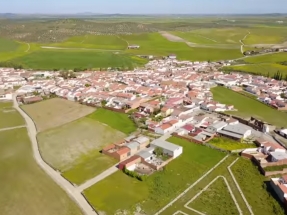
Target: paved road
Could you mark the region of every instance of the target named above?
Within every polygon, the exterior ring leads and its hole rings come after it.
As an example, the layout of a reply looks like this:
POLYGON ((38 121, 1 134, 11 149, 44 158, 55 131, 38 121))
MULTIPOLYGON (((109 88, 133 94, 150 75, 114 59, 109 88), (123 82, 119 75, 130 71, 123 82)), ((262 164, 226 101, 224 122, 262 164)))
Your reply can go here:
POLYGON ((53 169, 47 164, 45 163, 40 154, 36 137, 37 133, 36 128, 33 121, 32 120, 19 106, 17 101, 16 100, 16 96, 14 93, 13 98, 14 108, 21 114, 24 119, 25 119, 28 132, 32 145, 33 153, 34 158, 38 165, 51 177, 61 188, 65 190, 70 197, 75 201, 86 215, 95 215, 97 214, 88 203, 79 191, 74 187, 66 180, 59 173, 53 169))
POLYGON ((118 169, 117 166, 119 164, 117 164, 112 167, 108 169, 102 173, 91 179, 87 181, 81 185, 76 189, 80 192, 81 192, 86 189, 90 187, 95 184, 104 179, 110 175, 114 173, 119 170, 118 169))
POLYGON ((23 125, 21 126, 10 127, 1 129, 0 128, 0 132, 3 131, 11 130, 15 129, 22 128, 26 127, 26 125, 23 125))

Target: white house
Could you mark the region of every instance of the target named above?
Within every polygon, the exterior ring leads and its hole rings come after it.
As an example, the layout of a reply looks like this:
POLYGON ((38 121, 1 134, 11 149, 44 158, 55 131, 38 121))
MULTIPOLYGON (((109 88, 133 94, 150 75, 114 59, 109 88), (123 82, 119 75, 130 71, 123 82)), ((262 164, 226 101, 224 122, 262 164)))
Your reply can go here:
POLYGON ((182 154, 183 150, 183 148, 182 147, 171 143, 160 139, 155 139, 157 140, 152 141, 150 145, 155 148, 159 147, 159 148, 163 149, 163 153, 166 154, 167 154, 172 157, 175 158, 182 154))

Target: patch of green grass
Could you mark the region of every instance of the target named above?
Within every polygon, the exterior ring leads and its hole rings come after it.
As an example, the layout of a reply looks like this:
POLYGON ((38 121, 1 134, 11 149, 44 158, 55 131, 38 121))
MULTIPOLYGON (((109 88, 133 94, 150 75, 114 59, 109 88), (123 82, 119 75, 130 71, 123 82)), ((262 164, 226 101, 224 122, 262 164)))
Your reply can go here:
POLYGON ((78 48, 102 49, 105 50, 124 50, 128 47, 126 42, 115 35, 87 35, 85 36, 79 36, 70 38, 64 42, 55 44, 51 44, 51 46, 56 47, 78 48))
POLYGON ((247 44, 276 44, 284 42, 287 40, 286 33, 287 35, 287 28, 283 28, 273 27, 272 28, 268 27, 262 27, 262 26, 259 28, 250 28, 249 30, 251 33, 246 39, 244 42, 247 44))
POLYGON ((202 174, 210 169, 216 163, 223 158, 225 154, 207 147, 189 142, 178 138, 173 137, 167 140, 183 147, 183 154, 171 162, 161 171, 155 173, 148 177, 146 181, 141 182, 124 174, 123 172, 118 172, 108 177, 84 191, 85 195, 93 206, 100 211, 104 211, 108 214, 113 214, 118 210, 126 210, 130 212, 134 211, 136 205, 138 205, 148 214, 153 214, 162 207, 174 198, 191 184, 199 178, 202 174), (113 202, 113 204, 108 203, 113 202))
POLYGON ((263 169, 266 171, 281 171, 286 168, 287 168, 287 165, 281 165, 277 166, 268 166, 263 169))
POLYGON ((214 183, 210 185, 206 191, 205 191, 193 201, 191 202, 188 206, 194 209, 209 215, 227 214, 231 215, 232 214, 238 214, 238 210, 233 200, 226 184, 223 178, 218 178, 214 183))
POLYGON ((74 162, 75 164, 73 167, 66 171, 62 173, 63 176, 73 183, 79 185, 83 183, 87 180, 92 178, 103 172, 110 167, 117 163, 118 162, 114 159, 106 155, 101 154, 98 149, 93 151, 94 152, 90 152, 87 154, 83 155, 74 162))
POLYGON ((267 54, 267 55, 256 56, 245 58, 244 61, 248 63, 258 64, 259 63, 277 63, 281 62, 286 61, 287 57, 287 53, 283 52, 284 53, 267 54))
MULTIPOLYGON (((258 64, 250 64, 237 66, 233 66, 225 67, 224 69, 228 71, 238 71, 242 72, 247 73, 258 75, 262 75, 266 76, 269 74, 270 78, 271 77, 279 71, 280 72, 284 75, 285 74, 287 74, 287 66, 282 65, 273 63, 262 63, 258 64)), ((284 79, 284 76, 283 77, 284 79)))
POLYGON ((141 66, 147 62, 143 59, 137 58, 131 58, 131 56, 124 54, 116 54, 109 52, 86 51, 64 50, 40 50, 42 51, 37 51, 12 60, 14 62, 22 65, 26 68, 41 69, 53 70, 54 69, 63 69, 86 68, 97 68, 120 67, 124 69, 131 68, 137 66, 141 66))
POLYGON ((249 118, 252 116, 259 119, 280 127, 286 127, 287 125, 287 113, 279 111, 268 106, 255 100, 223 87, 216 87, 211 89, 212 94, 213 92, 213 97, 215 101, 218 101, 225 104, 231 104, 235 106, 235 108, 239 111, 235 111, 229 112, 230 114, 245 118, 249 118))
POLYGON ((0 52, 12 52, 17 50, 20 44, 14 41, 2 38, 0 38, 0 52))
POLYGON ((214 138, 208 143, 214 146, 222 149, 231 151, 234 150, 250 148, 256 148, 256 145, 254 144, 250 144, 238 142, 227 138, 214 138))
POLYGON ((0 129, 2 128, 6 128, 18 126, 25 125, 25 123, 23 119, 19 113, 12 107, 12 103, 4 103, 0 102, 0 129))
POLYGON ((132 120, 130 119, 128 115, 123 113, 119 113, 101 108, 100 108, 88 116, 89 118, 94 119, 107 125, 113 128, 126 134, 129 134, 135 131, 136 130, 136 126, 132 120))
POLYGON ((31 145, 30 141, 28 137, 26 128, 0 132, 0 167, 1 171, 0 178, 0 187, 1 191, 0 196, 0 214, 11 215, 19 214, 24 215, 49 215, 53 214, 70 215, 78 215, 82 214, 80 210, 72 200, 67 195, 36 163, 33 157, 31 145))
POLYGON ((239 185, 247 200, 251 206, 254 214, 258 214, 267 215, 272 214, 281 215, 285 214, 284 211, 277 200, 266 191, 269 187, 267 186, 269 181, 267 178, 260 174, 260 173, 256 166, 254 166, 250 160, 243 159, 239 159, 234 165, 231 169, 239 185), (265 204, 258 205, 259 202, 265 202, 265 204))

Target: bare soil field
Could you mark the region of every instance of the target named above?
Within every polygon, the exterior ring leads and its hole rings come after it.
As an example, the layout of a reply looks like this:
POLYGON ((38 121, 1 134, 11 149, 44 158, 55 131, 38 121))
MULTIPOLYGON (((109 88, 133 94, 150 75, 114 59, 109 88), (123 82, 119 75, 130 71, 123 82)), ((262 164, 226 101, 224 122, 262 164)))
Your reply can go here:
POLYGON ((160 32, 161 35, 168 40, 172 42, 186 42, 186 40, 182 39, 182 38, 167 32, 160 32))
MULTIPOLYGON (((82 157, 85 164, 85 157, 92 153, 94 158, 98 156, 95 156, 95 151, 99 154, 99 152, 103 146, 107 145, 120 140, 125 137, 125 134, 114 129, 88 117, 84 117, 84 118, 77 120, 50 130, 45 131, 38 134, 39 149, 45 161, 55 168, 61 170, 62 172, 67 170, 82 162, 82 157)), ((97 165, 101 165, 100 161, 97 165)))
POLYGON ((68 101, 63 99, 56 98, 29 105, 25 105, 21 107, 33 120, 36 125, 38 132, 46 131, 45 130, 60 126, 70 122, 74 121, 91 113, 96 110, 94 108, 82 105, 75 102, 68 101))

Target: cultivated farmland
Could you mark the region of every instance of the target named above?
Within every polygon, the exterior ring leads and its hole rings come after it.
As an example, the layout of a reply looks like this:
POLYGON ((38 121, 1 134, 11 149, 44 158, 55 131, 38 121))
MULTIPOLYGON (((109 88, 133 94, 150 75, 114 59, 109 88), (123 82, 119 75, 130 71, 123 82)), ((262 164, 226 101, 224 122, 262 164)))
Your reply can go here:
POLYGON ((101 154, 100 151, 105 145, 122 140, 126 135, 114 129, 88 117, 85 117, 80 119, 38 134, 38 138, 40 151, 45 161, 55 168, 60 170, 64 176, 74 183, 79 184, 97 175, 117 162, 110 157, 101 154))
POLYGON ((109 126, 113 128, 126 134, 129 134, 135 131, 136 129, 136 127, 133 121, 129 118, 127 114, 121 113, 119 113, 101 108, 96 111, 88 116, 90 118, 96 120, 109 126))
POLYGON ((59 126, 78 119, 88 114, 92 113, 95 109, 90 107, 73 102, 57 98, 53 98, 55 99, 50 99, 45 101, 29 105, 25 105, 21 107, 33 120, 36 125, 38 133, 39 132, 59 126))
POLYGON ((70 38, 61 43, 52 44, 51 46, 58 47, 79 48, 97 49, 108 50, 124 50, 127 48, 128 44, 118 36, 114 35, 87 35, 85 36, 79 36, 70 38))
POLYGON ((243 149, 250 148, 256 148, 256 145, 252 143, 252 144, 247 143, 243 143, 226 138, 213 138, 210 142, 209 140, 209 144, 221 149, 232 151, 233 150, 243 149))
POLYGON ((254 99, 250 98, 228 89, 223 87, 215 87, 217 88, 212 88, 211 91, 213 95, 214 100, 225 104, 231 104, 235 106, 235 108, 239 111, 235 111, 229 113, 244 118, 249 118, 252 116, 277 126, 283 127, 287 126, 287 113, 276 110, 254 99))
POLYGON ((0 214, 11 215, 19 214, 24 215, 49 215, 53 214, 70 215, 78 215, 82 214, 80 210, 61 188, 57 186, 35 162, 33 158, 30 140, 28 137, 26 128, 22 128, 0 132, 0 167, 1 171, 0 178, 1 183, 0 184, 0 214))
POLYGON ((18 126, 25 125, 25 123, 23 119, 19 113, 13 108, 12 103, 8 102, 2 103, 4 102, 0 102, 0 129, 2 128, 13 127, 18 126))
POLYGON ((224 157, 224 154, 215 150, 199 145, 194 144, 177 138, 171 137, 169 141, 179 145, 183 146, 183 154, 170 163, 168 165, 163 171, 154 173, 145 182, 140 182, 133 178, 131 178, 119 171, 101 181, 84 191, 85 195, 93 206, 100 211, 104 211, 108 214, 113 214, 117 211, 122 211, 131 212, 136 210, 136 207, 140 208, 148 214, 153 214, 162 207, 174 198, 187 187, 202 175, 224 157), (98 193, 102 193, 99 197, 98 193), (113 202, 113 204, 109 204, 109 202, 113 202))
POLYGON ((145 64, 146 60, 131 56, 127 54, 118 53, 112 52, 89 50, 79 50, 75 49, 69 50, 59 50, 55 48, 48 49, 39 50, 12 60, 11 61, 15 63, 20 64, 25 68, 42 69, 52 70, 55 69, 66 69, 83 68, 90 69, 95 68, 100 69, 98 68, 120 67, 124 69, 130 68, 131 69, 137 66, 141 66, 145 64))

